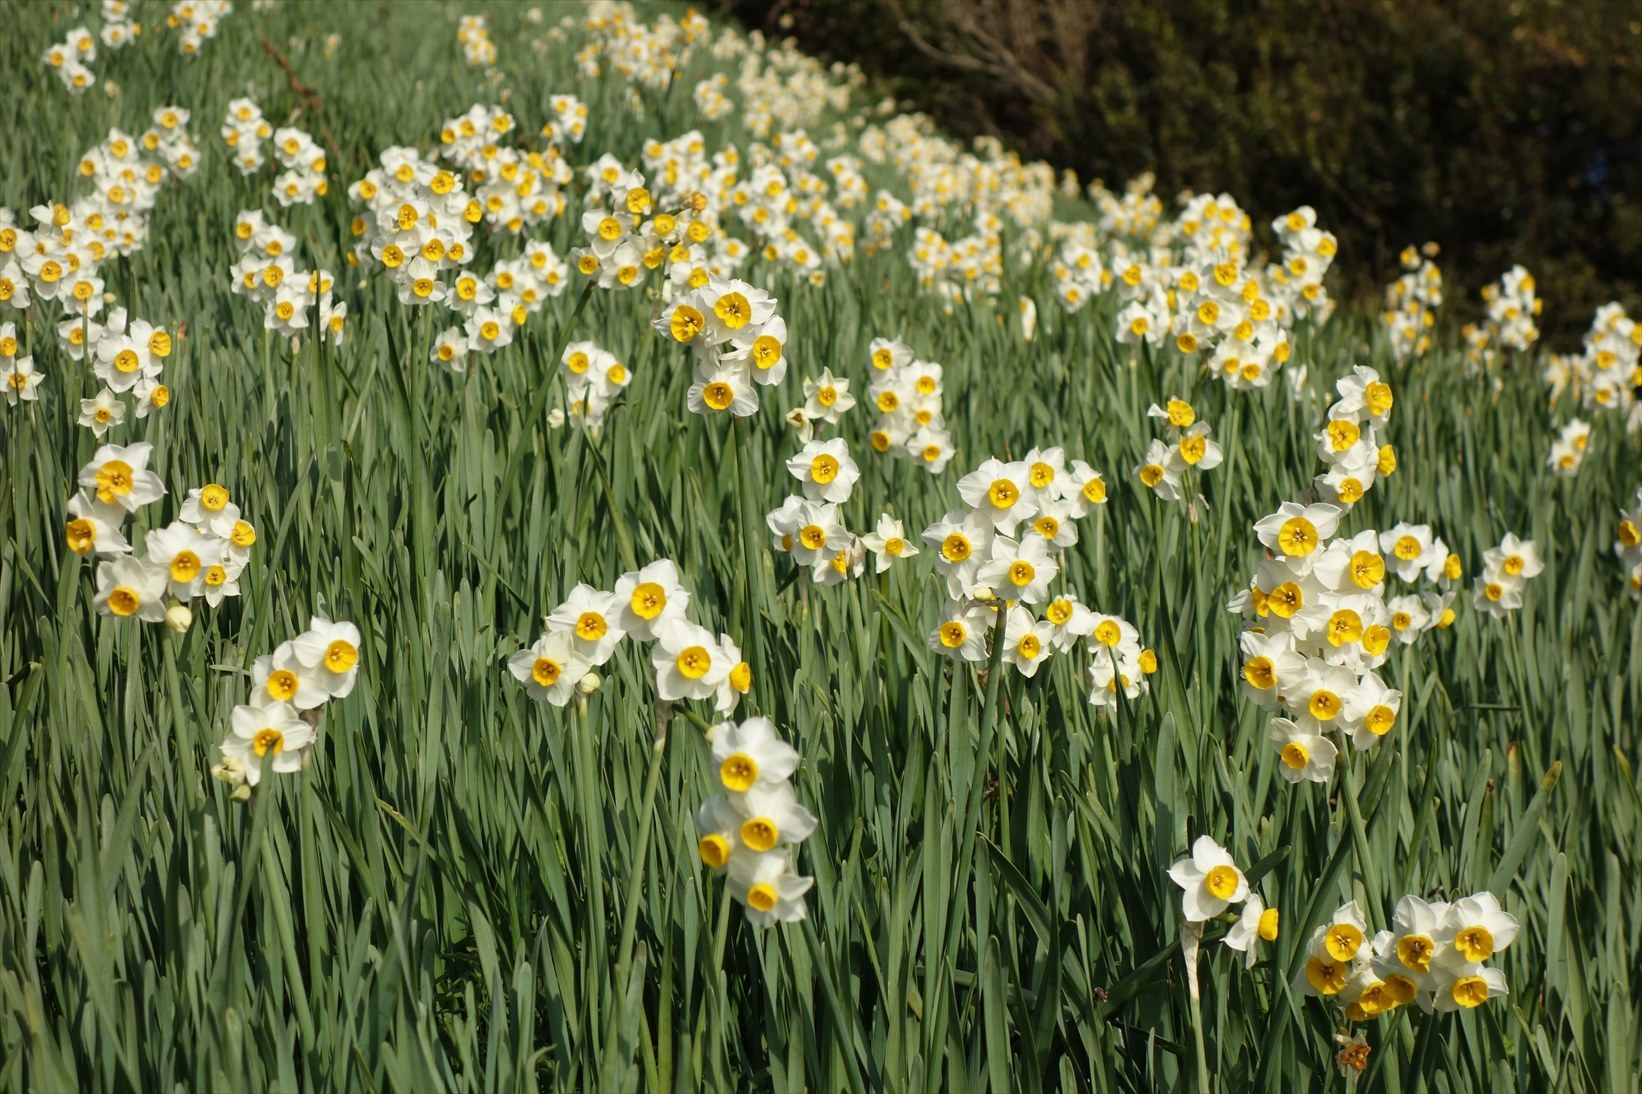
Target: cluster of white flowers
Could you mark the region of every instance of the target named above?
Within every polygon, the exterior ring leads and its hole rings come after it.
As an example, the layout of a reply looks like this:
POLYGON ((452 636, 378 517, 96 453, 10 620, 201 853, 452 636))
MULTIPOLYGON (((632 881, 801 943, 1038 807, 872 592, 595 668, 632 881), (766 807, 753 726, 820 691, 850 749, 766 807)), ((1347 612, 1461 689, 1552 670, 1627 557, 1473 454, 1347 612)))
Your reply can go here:
POLYGON ((259 106, 251 99, 242 97, 231 100, 220 134, 224 143, 231 151, 235 165, 243 176, 254 174, 265 164, 265 158, 261 149, 262 142, 273 135, 273 127, 265 118, 259 106))
POLYGON ((1576 355, 1550 354, 1542 374, 1554 403, 1566 392, 1571 393, 1582 410, 1589 412, 1616 412, 1623 416, 1628 433, 1642 431, 1642 325, 1628 316, 1620 303, 1609 303, 1597 309, 1590 328, 1585 336, 1583 353, 1576 355))
POLYGON ((831 585, 860 575, 864 571, 865 545, 861 538, 851 533, 843 523, 839 508, 848 500, 861 474, 842 437, 810 441, 785 464, 790 474, 801 483, 801 495, 791 495, 765 518, 777 551, 789 554, 817 585, 831 585))
POLYGON ((179 32, 178 49, 182 54, 193 56, 198 54, 204 42, 215 37, 218 31, 220 20, 233 11, 231 0, 178 0, 172 7, 167 18, 168 27, 179 32))
POLYGON ((1591 425, 1580 418, 1573 418, 1560 429, 1557 437, 1552 443, 1545 465, 1558 477, 1571 477, 1577 474, 1590 450, 1591 425))
MULTIPOLYGON (((1056 296, 1063 309, 1070 314, 1078 312, 1109 287, 1115 276, 1104 266, 1099 245, 1100 235, 1093 225, 1085 223, 1071 226, 1053 225, 1052 230, 1059 229, 1060 241, 1058 251, 1049 269, 1056 284, 1056 296)), ((1134 316, 1131 312, 1128 322, 1120 333, 1126 340, 1136 336, 1134 316)), ((1138 336, 1143 337, 1149 332, 1150 321, 1140 326, 1138 336)))
POLYGON ((921 287, 939 294, 949 312, 959 302, 994 296, 1001 291, 1003 267, 1001 236, 1001 218, 993 211, 983 211, 975 214, 972 220, 974 231, 950 241, 939 230, 926 225, 917 227, 906 256, 921 287))
POLYGON ((590 184, 581 223, 587 239, 586 245, 572 249, 569 258, 580 274, 593 279, 601 289, 628 290, 642 285, 646 272, 659 267, 688 225, 683 222, 693 210, 660 211, 640 172, 623 168, 613 156, 606 154, 585 171, 590 184))
POLYGON ((455 169, 475 187, 474 195, 482 210, 482 220, 492 232, 520 235, 525 229, 547 223, 565 211, 562 188, 573 180, 573 171, 556 144, 550 144, 543 152, 525 151, 501 143, 519 131, 514 117, 499 107, 474 104, 465 114, 446 120, 440 131, 439 158, 455 169))
POLYGON ((1110 290, 1117 297, 1116 340, 1121 344, 1159 346, 1169 343, 1183 355, 1205 355, 1211 373, 1237 390, 1267 386, 1292 355, 1291 325, 1300 317, 1325 322, 1334 307, 1321 283, 1337 252, 1335 236, 1317 227, 1315 211, 1304 206, 1272 222, 1272 230, 1283 247, 1282 260, 1260 269, 1247 265, 1251 249, 1250 218, 1228 194, 1189 197, 1173 222, 1160 222, 1161 203, 1150 193, 1150 179, 1137 179, 1122 200, 1099 187, 1094 194, 1103 211, 1100 223, 1050 224, 1048 234, 1055 248, 1049 268, 1062 309, 1075 313, 1110 290))
POLYGON ((497 56, 496 46, 489 36, 486 15, 462 15, 458 21, 457 38, 466 61, 471 67, 487 66, 495 63, 497 56))
POLYGON ((745 282, 710 275, 704 285, 687 290, 662 310, 651 325, 664 337, 691 349, 695 362, 695 378, 687 393, 688 410, 699 415, 728 413, 744 418, 756 412, 760 402, 754 385, 777 385, 786 372, 785 348, 788 336, 784 319, 776 313, 777 300, 768 293, 745 282))
POLYGON ((1392 475, 1397 467, 1394 446, 1382 442, 1381 431, 1387 427, 1394 400, 1392 389, 1372 367, 1356 366, 1351 375, 1339 380, 1335 386, 1339 399, 1329 408, 1327 425, 1316 436, 1318 456, 1329 468, 1314 480, 1314 490, 1319 497, 1328 498, 1347 509, 1356 504, 1380 477, 1392 475))
MULTIPOLYGON (((71 204, 42 204, 30 210, 33 227, 20 225, 11 209, 0 209, 0 307, 23 311, 36 302, 56 305, 44 309, 48 323, 56 310, 55 331, 65 352, 73 361, 90 361, 107 386, 94 398, 83 401, 81 422, 100 435, 124 419, 126 407, 115 394, 134 392, 138 418, 167 403, 170 393, 157 379, 161 362, 173 350, 170 333, 137 320, 128 327, 126 309, 117 308, 99 323, 105 306, 115 300, 99 273, 106 261, 139 250, 147 238, 148 215, 166 178, 185 176, 197 168, 197 153, 186 133, 187 111, 164 106, 154 113, 156 126, 135 139, 116 129, 80 159, 78 172, 94 189, 71 204), (139 148, 159 154, 159 161, 142 157, 139 148)), ((8 323, 0 340, 8 403, 37 399, 42 376, 30 355, 19 355, 16 327, 8 323)))
MULTIPOLYGON (((752 670, 728 634, 716 636, 686 618, 691 596, 682 586, 674 562, 664 559, 622 575, 610 592, 579 583, 545 619, 545 631, 534 644, 509 656, 507 667, 531 698, 563 708, 576 696, 593 694, 601 682, 596 670, 606 664, 625 637, 649 645, 657 697, 665 701, 711 701, 719 715, 730 716, 752 685, 752 670)), ((793 849, 815 829, 815 818, 798 803, 789 781, 798 764, 798 753, 780 740, 768 718, 718 724, 708 733, 723 790, 702 805, 696 817, 701 836, 697 847, 704 864, 730 876, 731 896, 746 907, 749 920, 758 926, 801 920, 805 913, 802 899, 814 881, 793 871, 793 849)))
POLYGON ((339 345, 346 330, 347 305, 333 298, 334 276, 328 269, 297 269, 293 258, 297 237, 275 224, 269 223, 260 210, 242 210, 235 219, 234 238, 240 256, 230 269, 232 291, 264 306, 265 329, 297 341, 310 326, 309 308, 318 307, 318 336, 339 345))
POLYGON ((1542 311, 1544 301, 1535 295, 1535 280, 1524 267, 1515 265, 1496 283, 1485 286, 1480 292, 1487 308, 1484 323, 1466 325, 1461 332, 1467 347, 1466 358, 1469 372, 1492 371, 1497 361, 1497 347, 1516 352, 1526 352, 1540 337, 1537 319, 1542 311))
POLYGON ((320 708, 331 699, 345 698, 354 688, 359 672, 361 633, 352 622, 335 622, 314 616, 307 631, 280 644, 271 655, 258 656, 252 666, 252 690, 247 702, 232 710, 229 731, 219 747, 223 759, 211 774, 236 788, 235 797, 242 799, 260 782, 264 767, 276 774, 294 773, 305 768, 316 740, 320 708))
POLYGON ((1149 171, 1127 181, 1122 195, 1114 194, 1099 180, 1092 181, 1087 188, 1087 194, 1098 210, 1098 228, 1101 236, 1107 238, 1146 238, 1152 235, 1162 220, 1164 205, 1153 191, 1155 176, 1149 171))
POLYGON ((96 83, 95 76, 89 66, 97 59, 99 38, 103 47, 112 50, 122 49, 134 43, 142 32, 141 24, 132 21, 129 0, 102 0, 101 9, 103 24, 95 37, 84 24, 69 30, 61 41, 50 46, 42 56, 43 63, 57 75, 70 95, 82 94, 96 83))
POLYGON ((1394 727, 1402 698, 1376 672, 1390 656, 1391 642, 1411 643, 1427 630, 1452 623, 1450 583, 1460 577, 1459 561, 1427 527, 1400 524, 1383 534, 1372 529, 1334 538, 1345 515, 1376 478, 1396 468, 1390 445, 1381 446, 1374 430, 1385 427, 1393 402, 1392 390, 1373 370, 1359 367, 1336 384, 1340 399, 1329 409, 1329 424, 1317 436, 1321 456, 1334 467, 1314 481, 1314 495, 1334 497, 1338 504, 1310 501, 1285 502, 1253 527, 1270 556, 1260 563, 1250 586, 1229 600, 1227 609, 1258 620, 1240 637, 1246 695, 1274 715, 1269 732, 1286 780, 1327 782, 1346 737, 1359 751, 1371 748, 1394 727), (1437 590, 1385 599, 1388 570, 1408 582, 1424 576, 1437 590))
POLYGON ((230 101, 221 134, 233 155, 235 164, 243 175, 255 174, 265 163, 261 142, 271 137, 276 158, 284 169, 273 181, 273 197, 283 207, 311 203, 328 193, 325 152, 306 131, 287 126, 274 130, 256 103, 247 97, 230 101))
POLYGON ((213 483, 189 491, 176 521, 145 533, 144 555, 136 556, 121 529, 127 517, 167 493, 158 475, 147 468, 153 447, 145 442, 125 446, 103 445, 78 474, 79 491, 68 501, 67 545, 76 554, 101 558, 96 574, 96 610, 102 614, 166 624, 176 630, 186 630, 192 621, 191 602, 203 598, 210 607, 239 594, 238 581, 258 536, 223 486, 213 483))
POLYGON ((612 353, 588 341, 568 343, 560 361, 566 385, 568 409, 555 407, 549 416, 549 425, 562 426, 566 417, 583 420, 591 430, 600 427, 610 403, 632 380, 631 370, 612 353))
POLYGON ((97 57, 97 39, 84 25, 70 30, 62 41, 49 47, 43 56, 43 63, 57 75, 71 95, 81 94, 95 84, 95 77, 89 66, 97 57))
POLYGON ((580 144, 585 136, 588 113, 587 105, 576 96, 568 94, 556 94, 549 97, 549 108, 554 117, 542 128, 541 134, 556 144, 580 144))
POLYGON ((54 300, 70 314, 82 318, 96 316, 106 301, 98 268, 111 256, 126 256, 140 249, 147 240, 149 214, 166 179, 187 177, 198 168, 198 153, 186 131, 188 111, 169 106, 154 111, 155 125, 136 139, 117 129, 81 157, 76 171, 93 189, 70 204, 42 204, 29 210, 35 226, 20 225, 12 210, 0 208, 0 308, 26 309, 32 299, 54 300), (144 151, 159 158, 145 158, 144 151))
MULTIPOLYGON (((1427 1013, 1470 1009, 1508 992, 1503 973, 1483 963, 1509 946, 1519 931, 1518 921, 1503 910, 1493 893, 1481 892, 1451 902, 1428 902, 1410 893, 1398 901, 1390 928, 1369 936, 1368 922, 1356 900, 1341 907, 1307 939, 1306 960, 1292 986, 1303 995, 1321 997, 1338 1006, 1349 1021, 1365 1022, 1414 1001, 1427 1013)), ((1199 938, 1204 924, 1222 918, 1232 923, 1222 940, 1227 947, 1245 953, 1247 968, 1257 962, 1255 940, 1276 941, 1280 914, 1256 895, 1231 854, 1209 836, 1199 836, 1189 855, 1168 868, 1169 878, 1182 889, 1182 916, 1199 938), (1242 903, 1240 915, 1228 910, 1242 903)))
POLYGON ((713 701, 719 714, 730 715, 751 686, 753 672, 728 634, 714 634, 685 618, 691 595, 681 586, 675 565, 664 558, 620 577, 611 593, 578 584, 565 601, 546 616, 546 629, 535 644, 510 656, 507 667, 532 698, 562 707, 581 689, 589 693, 598 686, 598 677, 588 675, 608 661, 624 636, 649 644, 658 698, 667 701, 692 700, 713 701))
POLYGON ((804 896, 813 885, 813 878, 797 875, 794 863, 795 846, 814 831, 817 819, 799 802, 789 780, 800 762, 797 751, 781 740, 769 718, 754 717, 737 724, 725 722, 712 729, 710 739, 722 789, 699 807, 695 819, 699 831, 698 854, 705 865, 728 876, 731 897, 745 907, 748 921, 759 927, 805 918, 804 896))
POLYGON ((382 151, 379 165, 349 187, 350 199, 367 205, 366 214, 354 218, 351 229, 357 238, 354 253, 361 267, 382 266, 396 285, 400 303, 417 307, 444 302, 450 289, 439 275, 466 265, 474 257, 471 243, 474 227, 483 217, 482 203, 465 192, 460 175, 424 158, 416 148, 395 146, 382 151))
POLYGON ((1455 613, 1452 604, 1456 595, 1455 583, 1464 575, 1461 557, 1450 550, 1429 525, 1400 522, 1379 535, 1379 548, 1387 566, 1387 573, 1407 585, 1418 584, 1418 589, 1387 598, 1388 624, 1395 639, 1402 644, 1413 644, 1423 634, 1432 630, 1445 630, 1454 623, 1455 613))
POLYGON ((1642 488, 1639 488, 1629 510, 1621 510, 1616 539, 1613 545, 1614 552, 1626 574, 1628 591, 1633 598, 1642 603, 1642 488))
POLYGON ((38 400, 38 387, 43 380, 43 375, 35 367, 32 355, 21 354, 14 323, 7 322, 0 325, 0 393, 4 394, 9 406, 16 407, 20 401, 31 402, 38 400))
POLYGON ((1168 870, 1169 878, 1182 889, 1182 913, 1186 924, 1198 926, 1225 915, 1232 904, 1243 904, 1243 909, 1222 939, 1227 947, 1246 955, 1245 966, 1251 969, 1258 959, 1256 939, 1274 943, 1279 934, 1280 914, 1277 908, 1267 906, 1262 898, 1255 893, 1231 854, 1205 834, 1194 841, 1190 856, 1174 863, 1168 870))
POLYGON ((1339 749, 1331 736, 1349 737, 1356 749, 1369 749, 1393 728, 1403 696, 1386 685, 1376 671, 1388 657, 1392 638, 1384 592, 1386 565, 1374 530, 1332 540, 1343 510, 1328 504, 1283 503, 1278 512, 1255 524, 1261 541, 1274 555, 1259 566, 1252 590, 1241 593, 1228 604, 1229 609, 1260 617, 1260 625, 1243 632, 1240 642, 1245 659, 1242 671, 1247 697, 1274 714, 1269 735, 1282 761, 1281 772, 1288 780, 1328 781, 1339 749))
POLYGON ((82 400, 79 424, 91 429, 98 438, 124 420, 127 405, 116 396, 130 392, 135 400, 135 416, 139 419, 169 404, 171 393, 160 377, 166 359, 171 355, 175 343, 168 331, 141 320, 128 320, 126 308, 114 308, 103 323, 70 317, 60 328, 67 350, 74 359, 91 358, 94 373, 104 386, 93 398, 82 400), (86 346, 92 347, 90 353, 82 352, 86 346))
POLYGON ((103 25, 98 34, 104 47, 115 50, 132 45, 142 33, 142 26, 132 19, 131 0, 101 0, 101 10, 103 25))
POLYGON ((1307 959, 1293 986, 1304 995, 1323 997, 1341 1007, 1350 1021, 1365 1022, 1414 1001, 1428 1014, 1473 1008, 1508 991, 1503 972, 1483 963, 1509 946, 1519 931, 1518 921, 1503 910, 1493 893, 1479 892, 1451 902, 1428 902, 1410 893, 1398 900, 1391 927, 1368 937, 1368 924, 1356 900, 1337 909, 1329 922, 1316 928, 1306 947, 1307 959))
POLYGON ((597 58, 604 57, 616 73, 631 83, 659 91, 666 88, 688 57, 692 46, 707 35, 708 22, 691 8, 682 19, 675 19, 669 14, 659 15, 653 24, 644 24, 631 4, 594 0, 581 22, 582 29, 593 35, 589 45, 578 58, 586 75, 595 76, 601 73, 597 58))
POLYGON ((1512 533, 1506 533, 1499 545, 1484 552, 1484 570, 1474 583, 1473 604, 1479 610, 1497 619, 1504 617, 1521 606, 1523 593, 1527 581, 1543 572, 1544 566, 1532 541, 1521 540, 1512 533))
POLYGON ((1164 500, 1181 500, 1184 474, 1190 469, 1205 472, 1219 466, 1223 460, 1222 448, 1211 437, 1211 429, 1207 422, 1198 420, 1195 409, 1186 400, 1171 398, 1163 408, 1154 403, 1148 409, 1148 416, 1166 423, 1169 439, 1154 438, 1134 473, 1142 485, 1164 500))
POLYGON ((1399 362, 1420 358, 1432 345, 1430 332, 1435 323, 1435 315, 1442 302, 1442 274, 1433 259, 1438 252, 1437 244, 1428 241, 1419 251, 1410 245, 1401 252, 1400 263, 1404 272, 1386 288, 1382 321, 1389 334, 1393 353, 1399 362))
POLYGON ((867 392, 880 415, 868 438, 874 451, 916 461, 930 474, 940 474, 957 452, 943 416, 943 367, 939 364, 918 359, 911 347, 898 339, 874 338, 869 347, 869 361, 874 377, 867 392))
POLYGON ((706 121, 717 121, 729 116, 735 109, 735 103, 724 93, 729 83, 728 75, 721 72, 698 82, 692 93, 692 101, 696 110, 706 121))
POLYGON ((1062 449, 1030 450, 1021 461, 990 459, 957 483, 965 507, 949 511, 921 534, 946 582, 948 598, 928 643, 938 654, 977 663, 991 657, 991 633, 1004 610, 1001 660, 1028 678, 1054 653, 1070 653, 1081 637, 1091 640, 1090 703, 1103 708, 1140 697, 1148 690, 1147 678, 1157 667, 1155 655, 1140 644, 1138 631, 1130 622, 1090 609, 1071 591, 1053 591, 1062 553, 1078 541, 1077 522, 1106 501, 1106 489, 1101 476, 1079 459, 1068 470, 1062 449))
POLYGON ((1292 337, 1287 324, 1301 298, 1297 295, 1272 293, 1281 283, 1262 285, 1261 277, 1242 273, 1232 262, 1206 262, 1202 268, 1184 270, 1175 288, 1176 312, 1170 325, 1177 351, 1208 353, 1209 371, 1236 391, 1268 386, 1292 355, 1292 337))

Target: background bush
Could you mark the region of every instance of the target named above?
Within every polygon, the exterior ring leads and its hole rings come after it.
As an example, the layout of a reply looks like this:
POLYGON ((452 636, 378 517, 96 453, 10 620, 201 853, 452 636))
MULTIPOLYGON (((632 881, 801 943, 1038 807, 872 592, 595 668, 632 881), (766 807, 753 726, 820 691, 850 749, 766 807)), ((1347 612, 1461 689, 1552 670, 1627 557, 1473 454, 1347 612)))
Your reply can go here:
POLYGON ((747 24, 795 37, 806 49, 857 63, 956 134, 994 133, 1019 150, 1115 186, 1144 170, 1156 171, 1158 192, 1168 198, 1183 188, 1229 191, 1259 218, 1309 202, 1342 241, 1339 294, 1376 294, 1393 275, 1399 249, 1431 238, 1442 246, 1441 264, 1455 280, 1451 300, 1477 311, 1476 288, 1518 261, 1530 267, 1548 297, 1544 330, 1564 348, 1576 341, 1595 307, 1609 299, 1634 299, 1642 278, 1642 8, 1623 2, 1441 4, 1422 0, 1250 0, 1169 0, 1149 5, 1090 0, 785 0, 723 0, 747 24))

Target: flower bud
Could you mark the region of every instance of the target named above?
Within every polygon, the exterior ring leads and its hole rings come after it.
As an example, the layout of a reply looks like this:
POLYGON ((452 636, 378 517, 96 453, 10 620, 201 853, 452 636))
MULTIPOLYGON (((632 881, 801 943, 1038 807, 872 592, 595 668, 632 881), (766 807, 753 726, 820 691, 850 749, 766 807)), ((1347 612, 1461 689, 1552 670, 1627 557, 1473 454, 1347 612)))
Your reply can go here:
POLYGON ((186 633, 192 624, 193 614, 187 605, 180 603, 174 603, 167 611, 164 624, 172 631, 179 634, 186 633))
POLYGON ((597 672, 589 671, 581 677, 576 686, 578 692, 584 696, 593 694, 602 685, 602 679, 597 672))

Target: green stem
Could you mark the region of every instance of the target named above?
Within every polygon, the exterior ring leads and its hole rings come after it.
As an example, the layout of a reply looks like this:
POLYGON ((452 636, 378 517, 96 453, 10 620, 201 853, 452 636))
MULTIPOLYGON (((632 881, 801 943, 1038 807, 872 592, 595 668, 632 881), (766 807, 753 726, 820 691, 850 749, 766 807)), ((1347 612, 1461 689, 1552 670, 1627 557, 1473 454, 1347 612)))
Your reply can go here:
POLYGON ((754 679, 759 710, 768 713, 772 708, 769 696, 769 667, 762 657, 762 637, 758 623, 760 607, 764 602, 764 574, 758 539, 760 531, 747 520, 748 499, 759 496, 753 473, 751 457, 752 430, 746 419, 737 419, 729 447, 736 465, 737 484, 735 505, 738 523, 741 527, 742 569, 746 584, 742 617, 744 654, 748 664, 755 666, 754 679))
POLYGON ((1197 1067, 1197 1084, 1199 1090, 1206 1094, 1210 1091, 1208 1065, 1202 1029, 1201 1002, 1199 992, 1194 989, 1189 994, 1197 1067))
MULTIPOLYGON (((978 826, 974 819, 979 812, 985 784, 985 764, 996 728, 995 715, 1000 684, 1005 624, 1007 613, 1000 603, 993 629, 987 681, 980 726, 981 738, 975 753, 977 761, 967 792, 964 810, 959 819, 962 832, 961 850, 957 860, 959 871, 953 893, 964 894, 968 892, 978 826)), ((944 953, 951 955, 955 950, 962 917, 957 910, 967 907, 967 901, 960 901, 948 921, 944 953)))
POLYGON ((839 1050, 845 1064, 851 1091, 859 1094, 866 1090, 853 1047, 847 1035, 848 1026, 845 1020, 845 1013, 833 982, 831 971, 825 961, 821 945, 812 920, 806 917, 803 922, 804 933, 811 953, 812 965, 821 984, 824 998, 831 1015, 839 1050))
MULTIPOLYGON (((597 867, 603 860, 604 811, 600 799, 601 778, 594 762, 590 728, 586 702, 578 698, 574 742, 576 780, 580 791, 585 860, 589 865, 588 898, 591 905, 591 924, 604 924, 605 918, 603 881, 598 875, 597 867)), ((588 954, 597 953, 596 965, 587 979, 587 1004, 590 1021, 599 1014, 598 997, 605 965, 606 952, 603 947, 588 945, 588 954)))
MULTIPOLYGON (((652 744, 650 761, 643 793, 638 841, 624 899, 623 920, 619 946, 614 989, 617 1004, 612 1011, 612 1020, 607 1031, 604 1057, 607 1061, 615 1059, 619 1031, 623 1017, 621 1008, 627 996, 627 983, 635 940, 637 918, 655 810, 654 806, 667 739, 667 714, 664 709, 657 717, 657 733, 652 744)), ((603 921, 600 915, 594 922, 603 921)))
POLYGON ((724 1075, 725 1068, 723 1059, 724 1035, 726 1028, 724 990, 726 979, 723 967, 729 920, 733 905, 728 885, 722 887, 721 904, 715 930, 711 968, 715 977, 712 987, 713 1011, 706 1031, 711 1038, 710 1053, 707 1057, 704 1073, 710 1084, 724 1075))

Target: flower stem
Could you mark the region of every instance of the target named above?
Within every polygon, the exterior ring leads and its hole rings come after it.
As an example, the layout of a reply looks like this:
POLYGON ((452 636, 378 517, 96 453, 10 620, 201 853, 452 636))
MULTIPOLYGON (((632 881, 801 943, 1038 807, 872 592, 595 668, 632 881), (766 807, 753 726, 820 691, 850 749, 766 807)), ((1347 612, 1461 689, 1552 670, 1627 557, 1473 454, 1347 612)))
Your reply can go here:
POLYGON ((656 736, 653 741, 640 812, 639 835, 624 900, 623 918, 614 986, 612 1017, 607 1030, 604 1057, 606 1061, 615 1061, 619 1034, 624 1017, 622 1009, 628 996, 627 983, 635 940, 637 919, 655 810, 655 803, 662 761, 666 749, 669 714, 664 703, 658 708, 656 736))

